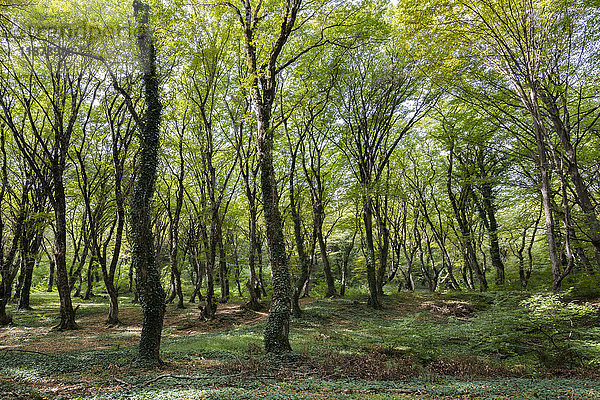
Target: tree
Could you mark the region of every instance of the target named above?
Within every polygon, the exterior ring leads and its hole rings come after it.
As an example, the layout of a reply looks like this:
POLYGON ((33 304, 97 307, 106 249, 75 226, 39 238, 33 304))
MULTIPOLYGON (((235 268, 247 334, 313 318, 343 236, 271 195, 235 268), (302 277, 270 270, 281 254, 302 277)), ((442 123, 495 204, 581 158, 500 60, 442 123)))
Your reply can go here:
MULTIPOLYGON (((12 319, 6 312, 6 306, 11 297, 12 283, 18 271, 16 267, 15 259, 19 246, 24 226, 26 214, 27 200, 29 195, 29 183, 25 181, 20 201, 14 197, 18 194, 13 189, 9 183, 8 160, 6 145, 6 139, 5 124, 1 122, 0 129, 1 177, 0 198, 0 249, 0 326, 4 326, 11 323, 12 319), (8 222, 6 217, 10 217, 8 222), (10 221, 12 224, 6 224, 10 221)), ((0 92, 0 96, 5 96, 7 92, 0 92)))
POLYGON ((434 98, 433 92, 423 85, 424 81, 419 79, 415 65, 412 61, 393 51, 392 42, 370 48, 357 50, 348 58, 345 72, 340 77, 340 83, 337 87, 339 101, 337 112, 343 122, 344 133, 338 145, 348 160, 360 188, 366 251, 367 277, 369 292, 369 304, 374 308, 381 308, 378 292, 373 233, 374 197, 375 190, 400 140, 426 113, 434 98))
MULTIPOLYGON (((26 131, 17 127, 20 123, 5 101, 1 102, 6 122, 23 156, 41 184, 54 211, 54 261, 56 266, 57 284, 60 300, 60 308, 61 320, 57 329, 76 329, 75 312, 71 302, 69 279, 66 265, 67 237, 66 214, 67 210, 64 175, 67 168, 69 146, 73 134, 80 123, 85 123, 86 113, 80 121, 81 115, 88 105, 86 103, 94 94, 98 84, 89 60, 49 46, 40 54, 30 51, 20 41, 12 41, 7 38, 5 47, 6 61, 3 65, 8 76, 6 81, 11 89, 11 98, 18 102, 28 124, 26 131), (18 50, 17 55, 6 53, 10 48, 15 46, 18 50), (23 62, 25 71, 16 64, 23 62)), ((40 42, 30 36, 30 43, 34 45, 40 42)))
POLYGON ((159 81, 156 68, 156 56, 153 35, 149 20, 150 8, 147 4, 134 0, 133 5, 134 14, 137 24, 137 42, 139 50, 139 59, 144 87, 145 108, 143 119, 134 114, 139 131, 140 144, 137 174, 130 207, 132 254, 132 263, 136 271, 136 285, 143 313, 143 323, 136 363, 152 366, 161 363, 159 351, 165 306, 165 293, 162 287, 159 268, 156 263, 151 217, 151 201, 153 196, 158 164, 159 134, 162 106, 159 95, 159 81))
POLYGON ((557 243, 552 175, 556 163, 552 159, 553 135, 558 136, 560 145, 557 150, 565 160, 566 168, 577 193, 577 200, 583 212, 586 229, 584 234, 590 238, 597 260, 600 226, 582 173, 576 147, 592 130, 598 119, 598 107, 585 99, 596 87, 588 78, 594 75, 592 65, 584 61, 584 57, 594 58, 598 54, 590 21, 597 21, 598 15, 595 9, 586 2, 572 1, 558 2, 499 0, 468 2, 460 0, 441 4, 436 1, 417 4, 411 1, 402 2, 407 15, 422 17, 413 31, 426 42, 432 37, 439 50, 429 59, 436 70, 444 71, 436 76, 443 85, 452 87, 465 100, 480 107, 491 117, 501 114, 515 125, 529 124, 514 136, 532 147, 539 177, 539 187, 544 211, 548 250, 553 278, 553 290, 558 291, 569 270, 562 270, 557 243), (518 114, 524 114, 525 118, 518 120, 518 114), (452 60, 451 65, 439 60, 452 60), (459 70, 461 79, 456 79, 459 70))

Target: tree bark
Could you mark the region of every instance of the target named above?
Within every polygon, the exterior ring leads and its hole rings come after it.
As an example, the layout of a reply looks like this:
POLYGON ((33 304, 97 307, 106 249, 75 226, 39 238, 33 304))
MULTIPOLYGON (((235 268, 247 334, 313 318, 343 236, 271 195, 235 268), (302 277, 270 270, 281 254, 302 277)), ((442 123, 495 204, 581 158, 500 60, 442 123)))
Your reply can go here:
POLYGON ((228 270, 223 240, 223 236, 221 224, 219 224, 219 240, 218 244, 219 250, 219 276, 220 282, 221 294, 220 303, 227 303, 229 300, 230 292, 230 288, 228 274, 228 270))
POLYGON ((368 304, 375 309, 383 309, 379 299, 375 261, 375 253, 373 237, 373 231, 372 198, 366 193, 363 197, 363 221, 365 226, 366 256, 367 280, 369 296, 368 304))
POLYGON ((54 328, 60 330, 67 330, 78 329, 75 319, 75 312, 72 305, 71 292, 66 264, 66 252, 67 248, 66 229, 66 198, 63 183, 62 169, 55 167, 53 173, 54 190, 55 232, 55 246, 54 259, 56 268, 57 282, 57 288, 60 300, 60 323, 54 328))
POLYGON ((140 61, 143 77, 146 106, 143 125, 139 127, 140 132, 139 169, 135 184, 131 206, 132 263, 136 271, 136 285, 143 314, 143 322, 136 362, 141 365, 154 366, 162 364, 159 353, 165 306, 165 294, 160 279, 160 272, 156 262, 151 217, 151 202, 154 192, 158 162, 159 130, 162 106, 159 97, 159 80, 156 72, 154 43, 149 23, 149 6, 137 0, 134 0, 133 5, 135 19, 138 25, 137 40, 140 53, 140 61))
POLYGON ((17 307, 18 310, 31 310, 30 301, 30 295, 33 273, 37 258, 37 254, 41 245, 43 238, 42 234, 36 232, 30 233, 29 230, 34 229, 33 224, 27 223, 27 232, 22 233, 24 239, 22 242, 22 261, 24 261, 25 270, 24 271, 24 277, 18 304, 17 307))
POLYGON ((331 266, 327 250, 327 246, 323 232, 323 225, 324 213, 322 205, 318 204, 314 210, 314 216, 315 232, 319 247, 319 251, 320 251, 327 288, 325 297, 337 297, 337 292, 335 286, 333 275, 331 271, 331 266))
MULTIPOLYGON (((250 205, 249 234, 248 238, 249 240, 249 262, 248 266, 249 270, 249 276, 248 281, 246 284, 249 294, 249 301, 245 304, 250 309, 256 311, 260 310, 263 306, 259 303, 260 291, 259 282, 256 275, 255 260, 257 235, 256 228, 257 219, 256 210, 254 207, 254 200, 250 205)), ((250 197, 248 197, 249 201, 250 197)))
POLYGON ((54 258, 50 258, 49 263, 49 272, 47 282, 47 292, 52 292, 53 290, 54 283, 55 267, 55 263, 53 259, 54 258))
MULTIPOLYGON (((483 210, 487 220, 486 227, 488 231, 490 243, 490 253, 492 264, 496 272, 496 276, 495 283, 502 286, 505 282, 505 269, 501 256, 498 235, 498 225, 496 217, 496 212, 494 202, 495 197, 491 185, 488 183, 483 183, 480 187, 482 196, 483 210)), ((480 169, 483 173, 483 167, 480 162, 480 169)), ((482 178, 488 179, 487 175, 482 178)))

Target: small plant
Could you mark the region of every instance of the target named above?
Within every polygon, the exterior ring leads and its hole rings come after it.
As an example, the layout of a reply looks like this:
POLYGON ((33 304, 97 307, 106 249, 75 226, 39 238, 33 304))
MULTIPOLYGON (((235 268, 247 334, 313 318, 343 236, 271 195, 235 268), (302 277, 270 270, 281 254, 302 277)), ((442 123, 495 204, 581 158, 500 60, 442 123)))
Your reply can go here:
POLYGON ((541 363, 550 368, 563 367, 567 366, 572 367, 583 365, 587 357, 577 344, 588 336, 588 328, 592 327, 598 320, 598 310, 589 304, 580 304, 564 301, 561 295, 535 295, 521 303, 527 312, 520 320, 524 331, 526 340, 535 350, 541 363))

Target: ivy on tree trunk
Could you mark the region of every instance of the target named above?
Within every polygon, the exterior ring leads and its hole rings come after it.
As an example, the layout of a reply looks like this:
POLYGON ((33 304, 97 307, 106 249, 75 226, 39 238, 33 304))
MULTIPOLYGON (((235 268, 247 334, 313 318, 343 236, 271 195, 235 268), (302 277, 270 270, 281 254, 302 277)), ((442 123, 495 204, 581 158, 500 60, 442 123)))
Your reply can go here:
POLYGON ((140 63, 142 69, 146 106, 142 125, 138 127, 140 132, 139 171, 135 184, 130 212, 131 216, 132 262, 136 270, 136 285, 143 314, 143 323, 136 363, 149 366, 161 364, 159 353, 165 305, 165 293, 160 280, 160 272, 156 262, 150 210, 154 189, 158 162, 159 130, 162 106, 159 97, 159 86, 155 62, 155 50, 151 30, 149 26, 149 6, 137 0, 133 1, 134 14, 138 27, 137 37, 140 63))

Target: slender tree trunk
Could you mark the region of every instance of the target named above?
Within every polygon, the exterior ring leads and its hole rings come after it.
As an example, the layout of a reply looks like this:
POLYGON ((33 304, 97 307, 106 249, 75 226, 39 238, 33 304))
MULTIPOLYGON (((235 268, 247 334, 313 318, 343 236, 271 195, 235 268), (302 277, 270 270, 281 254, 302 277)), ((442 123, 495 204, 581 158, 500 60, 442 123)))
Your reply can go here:
POLYGON ((535 130, 536 132, 536 140, 538 148, 538 165, 541 181, 540 189, 542 196, 542 201, 545 217, 545 225, 548 244, 550 263, 553 279, 552 287, 554 292, 560 291, 560 279, 561 271, 554 230, 555 225, 553 213, 551 187, 549 166, 547 161, 546 150, 541 130, 536 124, 535 130))
POLYGON ((107 265, 106 258, 102 256, 98 259, 100 264, 104 283, 109 297, 109 310, 107 319, 106 324, 109 326, 115 326, 120 323, 119 318, 118 291, 114 284, 114 270, 108 271, 107 265))
POLYGON ((259 299, 260 290, 258 280, 256 274, 255 264, 256 244, 256 222, 257 220, 256 211, 253 206, 253 201, 250 207, 249 234, 249 262, 248 266, 249 270, 249 278, 246 284, 249 294, 249 300, 245 307, 255 311, 261 310, 263 306, 260 304, 259 299))
POLYGON ((87 275, 86 274, 87 280, 87 284, 86 291, 83 298, 84 300, 88 300, 92 298, 94 295, 93 291, 94 275, 93 271, 95 266, 96 261, 97 263, 96 255, 93 255, 90 259, 88 264, 87 275))
POLYGON ((201 261, 199 261, 198 256, 194 256, 194 263, 196 270, 196 274, 197 278, 194 290, 190 298, 190 303, 194 303, 197 295, 199 302, 204 300, 204 299, 201 293, 201 289, 205 273, 205 268, 201 261))
MULTIPOLYGON (((522 102, 532 117, 534 134, 537 150, 537 162, 540 179, 540 190, 542 198, 542 202, 545 218, 545 224, 548 247, 549 258, 553 280, 552 288, 554 292, 560 291, 560 263, 555 235, 555 227, 552 202, 552 192, 550 174, 550 170, 547 153, 546 144, 547 133, 546 133, 541 111, 538 102, 538 83, 529 81, 527 92, 521 85, 517 86, 518 90, 518 94, 522 102)), ((514 76, 512 78, 516 82, 518 81, 514 76)))
POLYGON ((379 223, 381 239, 381 246, 379 254, 379 268, 377 272, 377 277, 378 283, 377 288, 379 297, 384 295, 383 288, 388 281, 387 276, 387 268, 389 252, 390 238, 389 230, 384 220, 380 220, 379 223))
POLYGON ((221 291, 220 303, 227 303, 229 300, 230 292, 230 288, 228 276, 228 270, 223 240, 223 235, 222 231, 221 224, 219 224, 219 239, 218 243, 219 251, 219 275, 221 291))
POLYGON ((214 210, 215 204, 211 204, 211 213, 210 232, 205 246, 207 254, 206 255, 206 280, 207 284, 204 309, 200 305, 199 307, 202 312, 202 318, 207 319, 211 319, 215 316, 217 305, 214 300, 214 273, 216 261, 216 256, 218 237, 218 229, 217 225, 220 223, 219 219, 218 210, 214 210))
MULTIPOLYGON (((292 168, 292 175, 290 178, 290 188, 289 192, 290 198, 290 209, 292 216, 292 220, 294 228, 294 236, 300 264, 300 273, 293 287, 292 300, 292 313, 296 318, 301 317, 302 311, 299 305, 299 300, 303 288, 308 278, 309 272, 309 261, 305 251, 304 240, 302 233, 302 224, 300 214, 296 202, 293 180, 293 165, 292 168)), ((293 159, 292 164, 294 164, 295 159, 293 159)))
POLYGON ((170 226, 170 262, 171 272, 173 276, 172 286, 173 294, 178 297, 177 309, 184 309, 184 300, 181 281, 181 274, 178 263, 179 235, 179 224, 181 212, 183 205, 184 196, 185 160, 183 152, 183 137, 180 136, 179 141, 179 173, 177 177, 178 185, 175 211, 170 226))
POLYGON ((60 301, 60 322, 55 328, 59 330, 68 330, 77 329, 78 327, 75 321, 75 312, 72 305, 71 294, 71 289, 69 285, 66 263, 67 237, 66 239, 66 198, 63 183, 62 171, 57 167, 53 170, 55 224, 56 228, 55 233, 55 247, 54 258, 56 267, 57 285, 60 301))
POLYGON ((235 266, 235 272, 234 270, 235 277, 235 281, 238 292, 238 297, 242 298, 243 295, 241 285, 240 279, 241 271, 237 245, 236 246, 234 235, 233 237, 233 233, 230 238, 230 242, 233 248, 233 262, 235 266))
MULTIPOLYGON (((26 273, 25 270, 25 263, 21 260, 18 270, 18 275, 16 279, 15 288, 14 294, 12 294, 12 302, 16 302, 19 300, 23 283, 24 277, 26 273)), ((11 297, 11 294, 9 290, 8 296, 11 297)))
POLYGON ((349 264, 350 256, 352 252, 356 235, 356 231, 352 238, 351 244, 343 251, 342 265, 341 272, 340 296, 345 296, 346 287, 349 276, 349 264))
MULTIPOLYGON (((498 226, 494 204, 494 196, 491 185, 484 183, 481 187, 483 207, 484 212, 487 216, 487 225, 490 243, 490 253, 492 264, 496 272, 496 276, 495 283, 502 286, 505 282, 505 277, 504 264, 501 258, 498 235, 498 226)), ((480 169, 484 169, 481 166, 480 169)))
POLYGON ((22 233, 25 243, 22 244, 22 259, 24 260, 25 272, 17 309, 22 310, 31 310, 30 301, 30 295, 33 273, 37 258, 37 254, 43 238, 41 234, 34 233, 33 239, 29 230, 33 228, 31 224, 27 224, 28 230, 22 233))
POLYGON ((379 299, 377 285, 377 281, 375 261, 375 254, 373 237, 372 206, 372 201, 369 195, 363 195, 363 221, 365 226, 366 252, 367 283, 368 283, 369 298, 368 303, 373 309, 381 309, 382 307, 379 299))
POLYGON ((47 282, 47 292, 52 292, 53 290, 54 283, 55 267, 55 263, 53 258, 50 258, 49 263, 49 272, 47 282))
POLYGON ((266 286, 264 282, 263 275, 263 262, 262 239, 260 234, 256 234, 256 240, 255 245, 257 258, 258 270, 257 279, 258 289, 258 298, 265 297, 267 296, 266 290, 266 286))
POLYGON ((337 293, 332 272, 326 244, 323 232, 323 221, 324 213, 321 205, 319 205, 314 211, 315 215, 314 216, 315 232, 321 255, 321 259, 323 263, 323 267, 327 288, 325 297, 336 297, 337 293))

